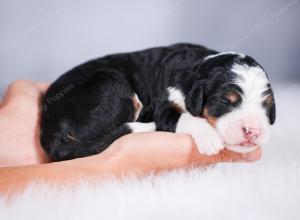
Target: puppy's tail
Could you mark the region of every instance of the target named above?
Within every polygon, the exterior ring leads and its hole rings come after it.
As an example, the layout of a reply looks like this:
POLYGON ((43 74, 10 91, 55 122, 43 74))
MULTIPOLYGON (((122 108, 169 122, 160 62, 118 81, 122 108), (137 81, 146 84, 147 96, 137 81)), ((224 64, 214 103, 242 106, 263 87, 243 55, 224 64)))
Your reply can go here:
POLYGON ((148 123, 134 122, 130 122, 121 125, 107 133, 94 139, 88 140, 80 140, 68 134, 61 135, 60 133, 59 137, 48 137, 45 135, 41 135, 41 143, 48 155, 52 161, 59 161, 66 160, 83 157, 94 155, 100 153, 106 149, 111 144, 117 139, 127 134, 131 133, 148 132, 155 131, 156 127, 154 122, 148 123))

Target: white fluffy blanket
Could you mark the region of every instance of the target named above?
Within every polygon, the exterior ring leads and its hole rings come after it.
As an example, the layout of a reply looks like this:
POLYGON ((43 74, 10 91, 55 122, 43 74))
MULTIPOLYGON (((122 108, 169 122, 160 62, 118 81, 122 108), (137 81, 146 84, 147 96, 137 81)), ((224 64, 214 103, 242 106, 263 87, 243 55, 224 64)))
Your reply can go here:
POLYGON ((140 180, 134 179, 129 179, 123 183, 113 181, 101 183, 97 186, 91 186, 84 182, 74 190, 66 189, 62 191, 42 185, 34 185, 8 205, 0 198, 0 219, 41 219, 45 220, 72 219, 184 219, 273 219, 299 219, 300 215, 300 150, 299 141, 300 85, 293 85, 275 89, 277 105, 277 122, 273 128, 273 134, 271 142, 263 148, 263 156, 260 162, 249 164, 219 164, 215 168, 204 171, 195 169, 188 172, 182 171, 171 172, 160 176, 151 176, 140 180))

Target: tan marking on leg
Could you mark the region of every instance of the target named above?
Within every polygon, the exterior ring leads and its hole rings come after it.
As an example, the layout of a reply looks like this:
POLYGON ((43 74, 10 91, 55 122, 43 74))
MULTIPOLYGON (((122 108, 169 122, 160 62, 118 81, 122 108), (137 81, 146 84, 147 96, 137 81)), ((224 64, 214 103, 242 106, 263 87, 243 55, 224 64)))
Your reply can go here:
POLYGON ((134 116, 134 120, 135 122, 138 118, 141 112, 143 106, 136 93, 132 98, 133 103, 135 110, 134 116))
POLYGON ((172 102, 171 105, 175 110, 175 111, 179 113, 183 113, 185 111, 177 104, 172 102))

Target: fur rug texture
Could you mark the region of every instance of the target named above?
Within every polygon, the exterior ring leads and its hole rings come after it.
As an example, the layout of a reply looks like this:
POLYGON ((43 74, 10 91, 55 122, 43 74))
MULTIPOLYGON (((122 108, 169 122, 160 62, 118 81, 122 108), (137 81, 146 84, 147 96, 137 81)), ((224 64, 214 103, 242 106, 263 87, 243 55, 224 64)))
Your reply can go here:
POLYGON ((45 220, 72 219, 131 219, 223 219, 241 219, 245 220, 250 219, 300 219, 300 146, 298 137, 300 130, 299 122, 300 102, 300 85, 290 85, 288 86, 275 87, 275 96, 277 104, 277 121, 272 130, 272 139, 263 149, 263 157, 259 162, 253 163, 219 164, 213 168, 205 170, 195 169, 188 171, 176 171, 157 176, 151 176, 140 179, 131 178, 121 183, 113 180, 101 183, 92 186, 87 183, 83 182, 78 186, 71 189, 67 187, 63 190, 40 184, 33 184, 23 193, 8 203, 0 198, 0 219, 41 219, 45 220))

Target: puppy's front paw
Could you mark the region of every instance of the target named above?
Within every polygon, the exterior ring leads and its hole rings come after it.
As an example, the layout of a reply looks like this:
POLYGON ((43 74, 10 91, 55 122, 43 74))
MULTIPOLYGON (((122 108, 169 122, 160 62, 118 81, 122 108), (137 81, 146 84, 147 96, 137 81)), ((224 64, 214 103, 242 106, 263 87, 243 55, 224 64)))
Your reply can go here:
POLYGON ((197 134, 192 134, 193 137, 200 153, 208 155, 212 155, 216 154, 225 147, 222 139, 218 133, 214 129, 214 128, 207 127, 206 129, 201 131, 197 132, 197 134))
POLYGON ((193 116, 188 113, 183 113, 180 118, 177 125, 176 132, 177 133, 186 133, 192 135, 198 147, 199 152, 203 154, 210 155, 216 154, 221 150, 224 148, 223 140, 219 134, 216 129, 209 124, 206 119, 198 117, 193 116))

